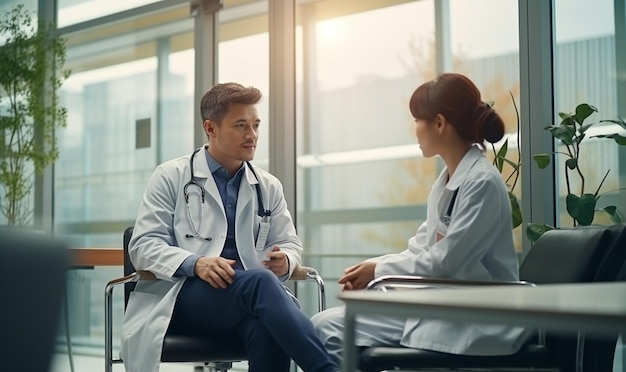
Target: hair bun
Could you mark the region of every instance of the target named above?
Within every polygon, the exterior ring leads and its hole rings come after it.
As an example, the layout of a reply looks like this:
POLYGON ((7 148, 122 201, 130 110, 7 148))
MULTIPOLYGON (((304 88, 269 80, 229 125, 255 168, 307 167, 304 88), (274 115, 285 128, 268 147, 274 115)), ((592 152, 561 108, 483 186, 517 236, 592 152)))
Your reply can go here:
POLYGON ((504 137, 504 123, 501 118, 492 107, 485 103, 481 103, 475 108, 473 118, 475 132, 474 135, 474 139, 477 143, 481 143, 485 140, 491 143, 495 143, 504 137))

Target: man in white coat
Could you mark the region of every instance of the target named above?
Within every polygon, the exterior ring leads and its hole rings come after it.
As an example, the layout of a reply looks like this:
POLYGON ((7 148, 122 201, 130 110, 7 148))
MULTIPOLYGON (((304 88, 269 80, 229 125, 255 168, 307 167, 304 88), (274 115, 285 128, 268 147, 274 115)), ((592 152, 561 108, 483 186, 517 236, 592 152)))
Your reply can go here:
POLYGON ((281 183, 272 175, 249 164, 255 152, 260 122, 256 106, 262 95, 257 89, 234 83, 217 84, 203 96, 200 107, 204 129, 210 143, 186 156, 163 163, 157 167, 145 191, 138 213, 128 253, 136 269, 153 272, 158 280, 139 282, 131 294, 125 314, 122 336, 122 357, 127 372, 158 372, 163 340, 166 333, 203 335, 242 340, 246 350, 250 371, 288 371, 291 358, 305 371, 337 371, 338 367, 330 358, 317 336, 311 322, 300 310, 281 282, 287 281, 295 267, 300 264, 302 247, 285 201, 281 183))
MULTIPOLYGON (((511 213, 507 189, 498 171, 482 153, 485 141, 493 143, 500 140, 504 133, 504 123, 498 114, 488 105, 482 102, 478 88, 466 77, 459 74, 444 74, 434 80, 425 83, 416 89, 410 100, 410 110, 416 122, 415 133, 424 157, 440 156, 446 165, 433 186, 428 198, 426 220, 409 240, 407 250, 370 259, 347 268, 339 281, 344 290, 364 289, 373 278, 387 275, 414 275, 482 281, 518 281, 518 265, 513 243, 511 213)), ((426 319, 407 319, 385 316, 358 316, 355 335, 357 346, 384 346, 417 348, 449 353, 473 355, 494 355, 515 353, 530 334, 522 328, 460 322, 450 322, 426 319)), ((335 307, 314 315, 312 320, 323 342, 335 360, 340 362, 344 320, 344 307, 335 307)))

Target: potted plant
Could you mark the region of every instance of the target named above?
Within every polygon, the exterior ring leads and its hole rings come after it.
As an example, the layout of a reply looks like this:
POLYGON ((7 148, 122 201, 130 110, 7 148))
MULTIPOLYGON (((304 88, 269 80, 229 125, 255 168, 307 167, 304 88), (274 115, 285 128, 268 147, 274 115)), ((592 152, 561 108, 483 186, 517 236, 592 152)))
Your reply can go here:
MULTIPOLYGON (((597 203, 603 194, 601 188, 611 169, 606 170, 602 179, 592 192, 588 191, 585 177, 580 167, 582 149, 581 144, 587 138, 605 138, 614 140, 618 145, 626 145, 626 137, 618 133, 602 134, 588 136, 588 131, 592 126, 596 126, 602 123, 612 123, 626 130, 626 124, 622 118, 586 123, 585 122, 592 114, 598 112, 595 107, 586 103, 582 103, 577 106, 574 113, 558 113, 561 120, 559 125, 550 125, 544 128, 563 146, 563 151, 556 151, 551 154, 537 154, 532 157, 541 170, 545 168, 550 164, 551 157, 565 158, 564 176, 566 181, 567 193, 565 201, 567 212, 572 219, 574 227, 592 225, 597 213, 605 213, 613 223, 620 223, 624 221, 623 215, 615 205, 609 205, 597 210, 597 203), (577 177, 580 182, 580 186, 577 190, 572 187, 572 177, 577 177)), ((526 233, 531 241, 535 241, 546 231, 553 229, 555 227, 545 224, 528 223, 526 233)))
POLYGON ((69 77, 69 71, 62 69, 65 62, 65 40, 59 36, 54 24, 34 21, 37 15, 27 11, 21 3, 5 14, 0 21, 0 108, 0 198, 0 211, 6 219, 8 225, 26 225, 30 223, 33 213, 30 199, 33 183, 33 175, 42 173, 46 166, 54 162, 58 157, 55 130, 66 126, 66 110, 60 106, 57 92, 63 81, 69 77))

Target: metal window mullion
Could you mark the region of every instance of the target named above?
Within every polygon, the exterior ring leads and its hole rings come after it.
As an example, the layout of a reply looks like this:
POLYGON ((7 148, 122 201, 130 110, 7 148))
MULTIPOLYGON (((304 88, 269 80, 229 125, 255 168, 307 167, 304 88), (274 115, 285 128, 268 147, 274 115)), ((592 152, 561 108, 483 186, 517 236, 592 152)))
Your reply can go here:
POLYGON ((284 192, 287 204, 295 224, 296 216, 296 171, 295 101, 296 97, 295 84, 295 0, 268 0, 269 60, 269 118, 270 122, 269 141, 269 166, 270 172, 280 179, 284 187, 284 192))
POLYGON ((436 73, 438 75, 445 72, 451 72, 453 69, 452 63, 451 38, 450 7, 449 0, 440 0, 435 2, 435 23, 436 73))
MULTIPOLYGON (((151 13, 162 11, 162 10, 178 6, 190 1, 188 0, 161 0, 141 6, 106 15, 64 27, 60 29, 60 33, 65 35, 66 34, 73 33, 92 28, 108 25, 112 23, 139 17, 151 13)), ((40 4, 46 2, 46 0, 39 0, 40 4)), ((50 0, 55 2, 58 0, 50 0)))
POLYGON ((194 95, 194 121, 193 125, 194 131, 194 147, 201 147, 207 140, 199 110, 199 105, 203 94, 215 84, 218 80, 218 49, 219 45, 218 30, 218 12, 222 6, 221 0, 200 0, 191 2, 191 14, 195 17, 194 28, 195 76, 194 77, 195 84, 194 95))
MULTIPOLYGON (((52 233, 54 229, 54 162, 45 168, 42 174, 35 174, 33 181, 33 197, 34 201, 33 210, 33 224, 35 229, 50 233, 52 233)), ((38 17, 39 21, 56 24, 56 18, 57 0, 38 0, 38 17)), ((53 70, 47 73, 55 73, 53 70)))
POLYGON ((614 39, 615 47, 615 53, 617 93, 617 113, 621 118, 626 117, 626 2, 623 0, 614 0, 615 35, 614 39))
MULTIPOLYGON (((522 189, 522 211, 524 222, 556 224, 556 190, 553 161, 551 171, 546 169, 542 170, 535 166, 531 155, 542 153, 551 153, 554 148, 554 140, 543 128, 554 120, 553 50, 555 43, 553 32, 553 1, 519 0, 520 96, 520 105, 522 161, 521 173, 522 189)), ((523 253, 527 252, 531 244, 523 233, 523 253)))

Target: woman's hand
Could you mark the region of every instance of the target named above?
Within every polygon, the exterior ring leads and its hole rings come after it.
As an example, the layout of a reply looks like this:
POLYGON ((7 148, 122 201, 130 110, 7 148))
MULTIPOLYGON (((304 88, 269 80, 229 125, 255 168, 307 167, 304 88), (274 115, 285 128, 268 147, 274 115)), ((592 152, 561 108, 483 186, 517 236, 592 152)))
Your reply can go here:
POLYGON ((338 283, 343 285, 343 290, 353 290, 364 289, 370 281, 374 279, 374 275, 376 266, 376 262, 370 261, 365 261, 356 265, 349 267, 344 270, 344 275, 339 279, 338 283))

